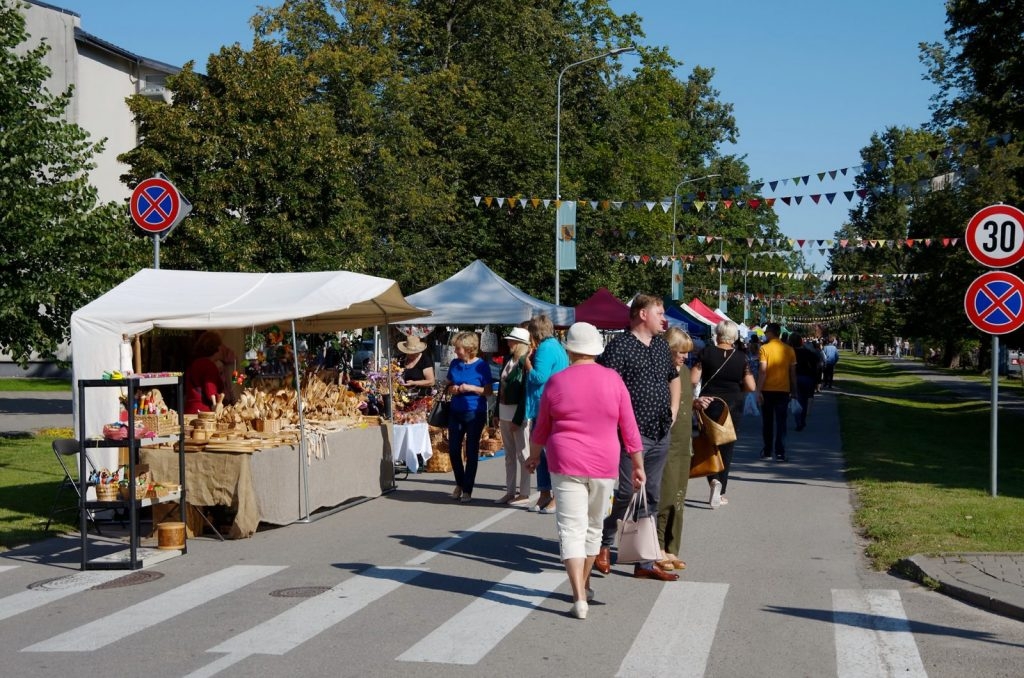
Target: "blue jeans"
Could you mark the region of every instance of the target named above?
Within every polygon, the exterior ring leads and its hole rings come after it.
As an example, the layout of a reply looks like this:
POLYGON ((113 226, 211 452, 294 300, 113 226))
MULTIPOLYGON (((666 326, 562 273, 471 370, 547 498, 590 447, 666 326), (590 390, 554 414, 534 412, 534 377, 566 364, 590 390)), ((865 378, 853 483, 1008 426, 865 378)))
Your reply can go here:
POLYGON ((542 449, 539 463, 536 469, 536 482, 538 491, 550 492, 552 489, 552 478, 549 469, 546 454, 546 450, 542 449))
POLYGON ((475 482, 479 458, 479 444, 482 432, 486 422, 486 410, 475 410, 464 412, 449 411, 449 454, 456 483, 462 490, 464 494, 472 494, 475 482), (463 444, 465 444, 466 459, 464 467, 462 456, 463 444))

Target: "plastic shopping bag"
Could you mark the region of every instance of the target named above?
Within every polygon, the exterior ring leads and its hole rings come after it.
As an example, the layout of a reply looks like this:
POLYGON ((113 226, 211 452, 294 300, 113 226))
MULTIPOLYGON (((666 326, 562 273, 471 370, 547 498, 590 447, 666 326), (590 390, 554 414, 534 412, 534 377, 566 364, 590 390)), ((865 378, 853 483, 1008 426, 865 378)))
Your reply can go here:
POLYGON ((756 393, 754 392, 750 392, 746 394, 743 411, 744 415, 759 416, 761 413, 757 402, 756 393))

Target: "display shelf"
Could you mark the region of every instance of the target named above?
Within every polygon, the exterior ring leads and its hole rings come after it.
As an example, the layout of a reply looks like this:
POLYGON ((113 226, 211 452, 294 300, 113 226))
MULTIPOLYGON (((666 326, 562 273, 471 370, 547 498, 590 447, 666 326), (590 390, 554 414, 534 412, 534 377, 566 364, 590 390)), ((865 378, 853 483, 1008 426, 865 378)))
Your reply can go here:
MULTIPOLYGON (((128 450, 128 479, 134 483, 140 448, 163 443, 179 443, 179 449, 184 450, 184 392, 182 376, 168 376, 150 377, 141 376, 122 379, 98 379, 78 380, 79 432, 83 437, 79 442, 80 452, 79 457, 81 557, 81 569, 140 569, 174 556, 187 553, 187 544, 181 549, 164 550, 145 548, 140 545, 139 519, 141 510, 160 503, 179 502, 181 523, 186 522, 186 492, 184 466, 184 452, 178 453, 181 488, 162 497, 102 501, 96 498, 94 485, 88 483, 86 466, 87 450, 99 448, 124 448, 128 450), (91 439, 84 438, 86 417, 86 390, 98 388, 125 389, 129 405, 135 403, 140 389, 163 385, 176 385, 178 424, 178 434, 148 438, 127 438, 123 440, 91 439), (87 524, 88 516, 96 510, 127 509, 129 532, 127 549, 121 552, 90 558, 87 524)), ((134 408, 129 406, 127 426, 129 431, 134 431, 136 418, 134 408)))

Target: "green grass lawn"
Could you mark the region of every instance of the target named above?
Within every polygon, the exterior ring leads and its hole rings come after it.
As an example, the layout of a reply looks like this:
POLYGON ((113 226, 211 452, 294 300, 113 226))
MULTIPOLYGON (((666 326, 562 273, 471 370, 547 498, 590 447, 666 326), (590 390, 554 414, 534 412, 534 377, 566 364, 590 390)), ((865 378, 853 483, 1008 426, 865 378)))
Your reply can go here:
POLYGON ((871 541, 867 551, 877 569, 889 569, 900 559, 918 553, 1024 551, 1024 456, 1020 442, 1024 436, 1024 414, 1000 413, 998 436, 998 497, 990 497, 990 409, 987 401, 963 401, 938 387, 901 372, 885 359, 844 354, 837 372, 837 382, 844 392, 839 407, 844 454, 847 461, 847 474, 859 500, 854 520, 871 541))
POLYGON ((66 380, 46 378, 0 378, 0 391, 71 391, 70 381, 66 380))
MULTIPOLYGON (((51 449, 52 436, 39 436, 32 438, 10 439, 0 437, 0 551, 47 537, 43 529, 52 505, 56 490, 63 477, 63 473, 51 449)), ((77 510, 60 513, 51 528, 51 534, 76 530, 78 522, 77 510)), ((66 507, 77 504, 77 498, 72 491, 63 493, 61 504, 66 507)))

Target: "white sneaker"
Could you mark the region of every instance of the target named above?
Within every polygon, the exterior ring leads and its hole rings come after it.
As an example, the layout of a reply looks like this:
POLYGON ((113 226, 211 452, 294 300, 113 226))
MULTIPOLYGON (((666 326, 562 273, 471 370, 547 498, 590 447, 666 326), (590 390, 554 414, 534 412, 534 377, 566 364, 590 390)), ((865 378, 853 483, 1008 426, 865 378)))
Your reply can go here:
POLYGON ((589 608, 587 601, 578 600, 574 602, 571 612, 572 616, 580 620, 586 619, 589 608))
POLYGON ((721 482, 716 479, 711 481, 711 493, 709 502, 712 509, 717 509, 721 504, 721 491, 722 487, 721 482))

